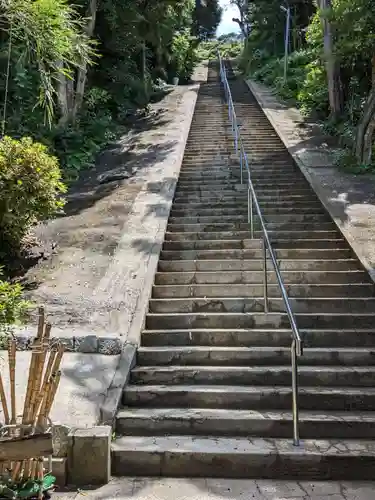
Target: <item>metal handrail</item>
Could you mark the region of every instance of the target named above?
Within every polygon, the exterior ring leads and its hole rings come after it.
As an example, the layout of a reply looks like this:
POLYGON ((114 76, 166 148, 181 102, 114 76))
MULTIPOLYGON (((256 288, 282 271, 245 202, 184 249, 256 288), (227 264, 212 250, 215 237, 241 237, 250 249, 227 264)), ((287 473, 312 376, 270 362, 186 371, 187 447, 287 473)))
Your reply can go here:
POLYGON ((291 328, 292 332, 291 357, 292 373, 292 402, 293 424, 293 444, 299 446, 299 415, 298 392, 298 356, 303 356, 303 342, 301 338, 297 324, 281 274, 274 250, 272 246, 251 178, 250 168, 246 152, 242 140, 231 93, 224 64, 219 51, 218 55, 220 66, 220 75, 222 84, 223 84, 234 141, 236 154, 239 155, 240 165, 241 184, 243 184, 243 169, 246 168, 248 180, 248 221, 250 225, 251 238, 254 238, 254 220, 253 206, 255 206, 263 235, 264 304, 265 313, 269 312, 268 284, 267 267, 267 248, 273 266, 291 328))

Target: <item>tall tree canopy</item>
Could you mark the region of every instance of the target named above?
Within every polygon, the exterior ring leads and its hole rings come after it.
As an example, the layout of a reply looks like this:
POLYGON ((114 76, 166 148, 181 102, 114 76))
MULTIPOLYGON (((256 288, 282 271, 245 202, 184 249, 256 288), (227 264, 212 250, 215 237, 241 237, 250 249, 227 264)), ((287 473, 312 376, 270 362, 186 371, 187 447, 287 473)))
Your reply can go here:
POLYGON ((222 13, 222 9, 219 4, 219 0, 196 0, 196 7, 194 11, 193 18, 193 31, 196 36, 200 39, 204 39, 211 38, 215 35, 216 31, 221 19, 222 13))

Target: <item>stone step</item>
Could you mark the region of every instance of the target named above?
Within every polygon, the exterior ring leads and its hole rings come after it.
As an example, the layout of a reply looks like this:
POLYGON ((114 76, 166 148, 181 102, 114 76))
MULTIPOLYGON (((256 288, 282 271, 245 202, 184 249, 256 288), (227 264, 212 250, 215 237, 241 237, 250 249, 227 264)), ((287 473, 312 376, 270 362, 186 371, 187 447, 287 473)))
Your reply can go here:
MULTIPOLYGON (((168 224, 167 231, 178 233, 184 232, 191 233, 196 233, 242 231, 249 231, 249 224, 246 219, 246 222, 239 221, 225 222, 189 223, 178 223, 169 222, 168 224)), ((264 216, 266 227, 273 228, 276 226, 281 228, 296 223, 298 223, 300 228, 309 229, 309 223, 316 223, 325 222, 332 224, 329 220, 327 214, 305 214, 295 213, 293 214, 285 214, 268 216, 264 216)), ((254 225, 259 228, 258 216, 254 216, 254 225)))
MULTIPOLYGON (((168 330, 185 329, 215 329, 219 328, 230 329, 241 329, 262 328, 266 329, 279 328, 287 328, 291 326, 287 315, 281 312, 271 312, 267 314, 260 312, 239 313, 221 312, 223 313, 213 312, 195 312, 193 313, 148 313, 146 317, 146 329, 164 329, 168 330)), ((322 312, 315 313, 299 313, 295 315, 299 328, 304 329, 338 329, 342 328, 349 329, 367 329, 373 327, 375 320, 375 313, 355 313, 339 312, 335 313, 331 312, 326 313, 322 312)))
MULTIPOLYGON (((200 271, 204 272, 225 271, 259 271, 263 270, 264 264, 263 259, 253 259, 253 251, 239 250, 232 250, 220 251, 209 250, 201 252, 191 251, 182 252, 164 251, 161 252, 158 268, 158 272, 191 272, 200 271)), ((287 259, 278 261, 280 271, 305 271, 309 270, 316 271, 328 271, 361 270, 359 262, 354 259, 320 260, 287 259)), ((335 295, 340 288, 340 285, 333 285, 332 292, 335 295)), ((363 285, 354 284, 350 285, 359 290, 363 285)), ((365 289, 373 290, 373 285, 364 285, 365 289)), ((312 287, 312 293, 318 293, 313 290, 322 285, 316 285, 312 287)), ((266 266, 272 269, 272 264, 269 260, 266 266)), ((327 284, 323 289, 327 289, 327 284)))
MULTIPOLYGON (((151 313, 166 314, 174 313, 178 314, 195 313, 243 313, 264 312, 264 302, 263 293, 257 296, 247 297, 229 297, 215 296, 211 293, 209 296, 201 298, 197 297, 170 298, 151 298, 149 302, 149 310, 151 313)), ((375 317, 375 297, 360 297, 343 296, 334 298, 318 297, 289 297, 289 302, 292 309, 295 314, 304 313, 329 313, 350 312, 354 314, 359 313, 369 313, 373 312, 375 317)), ((286 312, 284 299, 276 297, 269 297, 268 304, 268 308, 269 312, 286 312)))
MULTIPOLYGON (((244 177, 244 181, 241 185, 239 178, 222 180, 223 179, 212 179, 202 183, 202 180, 183 179, 179 178, 177 185, 177 190, 182 190, 197 191, 197 192, 214 189, 221 190, 227 189, 228 190, 235 189, 237 190, 239 186, 247 188, 246 176, 244 177)), ((293 182, 293 186, 303 188, 308 185, 306 183, 307 181, 303 179, 295 179, 291 178, 276 179, 272 178, 263 178, 252 179, 253 184, 256 192, 265 188, 272 187, 283 189, 290 186, 290 183, 293 182)))
MULTIPOLYGON (((235 199, 232 195, 226 196, 218 193, 214 194, 210 197, 203 198, 199 196, 182 197, 177 194, 175 196, 173 204, 173 208, 185 207, 186 205, 190 205, 195 208, 205 208, 216 207, 218 206, 223 208, 237 206, 247 205, 247 191, 238 193, 235 199), (206 204, 208 199, 210 202, 209 206, 206 204)), ((261 194, 257 193, 257 198, 260 206, 264 203, 268 203, 278 205, 286 202, 290 203, 299 202, 307 203, 316 201, 316 197, 311 193, 306 193, 294 195, 288 193, 284 194, 272 193, 261 194)))
MULTIPOLYGON (((255 297, 262 297, 264 291, 263 284, 256 285, 242 284, 231 284, 226 286, 209 284, 211 285, 154 285, 152 293, 152 299, 182 298, 187 297, 203 298, 210 302, 212 297, 231 297, 229 298, 244 297, 248 298, 255 297)), ((374 297, 374 286, 370 284, 348 284, 344 285, 318 284, 313 285, 301 284, 290 284, 286 286, 286 290, 290 298, 338 298, 345 297, 344 304, 347 297, 374 297)), ((279 285, 270 285, 267 290, 270 298, 281 297, 281 294, 279 285)))
MULTIPOLYGON (((253 437, 258 436, 289 439, 293 432, 291 412, 271 411, 262 411, 198 408, 122 408, 118 413, 116 421, 116 434, 143 436, 187 435, 192 434, 196 436, 237 437, 253 437)), ((375 438, 375 413, 371 412, 356 413, 311 411, 299 413, 299 426, 301 439, 355 439, 366 439, 375 438)))
MULTIPOLYGON (((180 214, 176 215, 172 213, 167 223, 175 225, 199 225, 203 224, 212 225, 219 225, 228 224, 235 227, 240 223, 244 223, 248 226, 248 219, 247 208, 242 214, 237 211, 237 214, 227 215, 220 214, 218 215, 201 215, 199 211, 197 213, 191 213, 184 215, 180 214)), ((298 208, 298 215, 296 215, 296 209, 278 210, 266 210, 262 211, 265 221, 272 219, 273 220, 282 220, 286 219, 299 220, 305 220, 305 218, 316 220, 328 220, 323 210, 319 210, 316 208, 298 208)))
MULTIPOLYGON (((155 273, 155 285, 161 285, 222 284, 263 284, 264 280, 264 275, 263 271, 231 271, 227 273, 217 272, 202 272, 185 272, 184 273, 172 272, 165 273, 159 272, 155 273)), ((285 271, 282 275, 283 281, 285 285, 294 284, 333 284, 370 283, 368 276, 364 271, 346 271, 285 271)), ((274 272, 270 270, 267 276, 269 285, 278 283, 274 272)))
MULTIPOLYGON (((240 183, 241 170, 241 166, 225 164, 206 167, 201 166, 187 165, 183 164, 180 171, 179 180, 186 181, 203 181, 208 182, 212 179, 218 180, 235 179, 240 183)), ((259 167, 251 170, 251 178, 254 183, 257 179, 264 180, 266 179, 272 181, 283 180, 286 178, 295 180, 298 178, 302 178, 301 173, 296 171, 293 167, 287 168, 266 168, 259 167)), ((242 168, 243 176, 243 182, 247 183, 247 172, 245 167, 242 168)))
MULTIPOLYGON (((210 191, 203 194, 186 193, 176 192, 174 200, 174 209, 181 205, 191 204, 196 207, 196 206, 203 205, 207 208, 218 204, 224 208, 229 205, 233 205, 238 201, 239 206, 247 204, 248 197, 247 190, 236 193, 236 196, 230 193, 210 191)), ((293 197, 289 192, 276 192, 273 194, 270 192, 263 193, 257 193, 258 202, 264 201, 271 202, 275 201, 277 203, 292 199, 304 199, 307 203, 309 199, 316 200, 310 192, 303 192, 300 197, 293 197)))
MULTIPOLYGON (((173 365, 169 366, 137 366, 131 371, 130 384, 148 385, 153 384, 161 385, 166 384, 175 384, 232 385, 261 386, 265 384, 277 387, 282 386, 290 387, 292 372, 290 366, 278 366, 274 365, 268 366, 208 366, 204 365, 190 366, 173 365)), ((375 366, 323 366, 299 366, 298 372, 299 387, 308 386, 331 387, 373 387, 375 371, 375 366)))
MULTIPOLYGON (((216 184, 228 181, 240 183, 241 173, 241 167, 228 167, 230 166, 219 169, 207 169, 197 170, 193 168, 186 170, 183 166, 180 172, 179 181, 190 183, 201 183, 211 185, 212 182, 216 184)), ((279 182, 294 181, 299 177, 302 181, 303 178, 291 169, 287 171, 278 172, 277 170, 269 171, 265 169, 259 169, 256 171, 251 173, 251 178, 254 185, 256 185, 257 181, 268 181, 276 184, 279 182)), ((247 184, 247 174, 245 168, 242 169, 243 177, 243 183, 247 184)))
MULTIPOLYGON (((290 347, 258 346, 252 346, 246 347, 176 346, 166 346, 140 347, 137 352, 137 366, 175 365, 190 366, 241 366, 286 365, 290 368, 291 360, 290 347)), ((317 366, 321 365, 330 366, 375 366, 375 351, 367 348, 359 348, 305 348, 303 355, 299 357, 298 362, 299 366, 317 366)))
MULTIPOLYGON (((239 328, 225 329, 171 329, 167 330, 149 329, 144 330, 142 334, 142 346, 148 346, 187 347, 198 346, 234 347, 271 347, 276 350, 281 347, 291 347, 291 332, 290 328, 256 329, 243 329, 239 328)), ((351 329, 346 327, 345 328, 333 329, 324 328, 319 330, 315 329, 299 329, 306 347, 323 348, 328 349, 334 347, 355 348, 359 345, 369 350, 370 354, 375 350, 375 327, 366 329, 355 327, 351 329)))
MULTIPOLYGON (((223 240, 190 240, 182 239, 179 241, 165 241, 163 244, 163 249, 171 259, 184 259, 188 254, 184 252, 198 251, 202 258, 216 256, 216 252, 235 251, 245 251, 248 259, 263 259, 263 250, 256 248, 251 243, 255 240, 245 239, 239 239, 233 240, 229 239, 223 240)), ((314 259, 318 260, 325 259, 344 259, 351 258, 353 254, 350 248, 340 244, 342 248, 338 248, 335 240, 322 240, 324 244, 319 245, 318 241, 310 240, 310 244, 305 240, 300 240, 295 243, 294 248, 290 245, 284 244, 285 248, 273 248, 278 259, 314 259)))
MULTIPOLYGON (((127 385, 123 395, 123 404, 128 406, 147 407, 211 408, 255 410, 284 410, 289 411, 292 407, 292 391, 291 386, 282 386, 276 387, 272 386, 218 385, 178 385, 174 384, 160 385, 127 385)), ((371 387, 303 387, 299 388, 299 405, 301 411, 375 411, 375 389, 371 387)))
POLYGON ((233 438, 195 437, 182 435, 178 436, 155 437, 131 436, 118 438, 112 445, 112 471, 114 475, 171 476, 180 477, 188 472, 190 477, 273 478, 283 478, 287 477, 313 479, 373 479, 375 472, 375 444, 371 441, 346 441, 305 440, 301 447, 295 447, 290 439, 233 438))
MULTIPOLYGON (((201 215, 207 215, 204 211, 210 211, 208 215, 217 213, 220 211, 232 211, 247 210, 247 197, 245 197, 241 200, 240 198, 231 201, 223 202, 215 202, 208 206, 204 203, 191 203, 191 204, 175 202, 172 207, 172 210, 178 212, 183 212, 191 208, 200 212, 201 215)), ((266 197, 258 198, 259 207, 263 210, 267 210, 271 209, 275 210, 283 208, 287 210, 299 208, 317 208, 322 209, 322 206, 317 199, 312 196, 306 197, 285 199, 266 197)))
MULTIPOLYGON (((247 204, 240 205, 235 208, 192 208, 188 206, 184 209, 171 210, 170 215, 171 218, 179 218, 194 217, 195 219, 208 218, 212 219, 220 217, 223 220, 231 220, 239 217, 244 218, 247 222, 248 218, 248 208, 247 204)), ((282 204, 276 205, 261 206, 262 215, 295 213, 296 210, 303 213, 318 213, 324 210, 317 204, 313 205, 305 203, 304 205, 300 204, 296 206, 283 206, 282 204)))
MULTIPOLYGON (((330 231, 334 228, 330 222, 326 223, 312 223, 308 224, 294 223, 292 227, 296 230, 289 233, 289 238, 278 237, 281 232, 285 234, 288 223, 280 224, 268 223, 267 226, 272 245, 273 249, 277 250, 281 248, 320 248, 329 249, 327 248, 342 249, 348 248, 346 241, 342 238, 335 238, 315 239, 303 238, 309 235, 311 231, 330 231)), ((240 248, 255 248, 251 245, 250 232, 249 230, 215 231, 192 232, 186 231, 181 232, 167 231, 165 234, 165 242, 174 241, 180 241, 189 243, 197 241, 211 241, 218 240, 222 245, 224 240, 239 240, 241 244, 240 248)), ((256 226, 254 223, 254 238, 262 234, 261 232, 256 230, 256 226)), ((224 244, 221 248, 225 248, 224 244)), ((259 241, 261 239, 255 238, 259 241)))
MULTIPOLYGON (((175 199, 187 198, 193 200, 193 198, 206 200, 211 199, 221 199, 227 197, 227 198, 240 196, 247 197, 247 186, 239 184, 234 188, 229 188, 223 185, 223 189, 214 187, 211 189, 207 189, 203 186, 201 190, 178 187, 176 190, 175 199)), ((257 188, 256 193, 257 197, 266 196, 288 196, 292 194, 311 195, 311 188, 307 187, 298 187, 296 188, 291 184, 285 187, 278 187, 268 186, 264 188, 257 188)))

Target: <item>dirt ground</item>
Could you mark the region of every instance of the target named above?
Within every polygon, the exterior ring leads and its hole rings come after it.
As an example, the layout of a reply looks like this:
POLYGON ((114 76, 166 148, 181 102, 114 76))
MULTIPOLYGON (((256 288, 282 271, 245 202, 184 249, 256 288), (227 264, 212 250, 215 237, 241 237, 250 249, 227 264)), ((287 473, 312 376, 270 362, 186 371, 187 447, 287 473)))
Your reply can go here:
MULTIPOLYGON (((152 171, 173 158, 180 138, 172 140, 173 133, 178 127, 190 129, 190 120, 186 119, 187 109, 194 107, 194 101, 189 105, 187 98, 196 95, 197 89, 193 84, 170 89, 159 102, 152 104, 150 113, 136 121, 132 130, 100 155, 94 168, 85 173, 68 194, 64 215, 37 227, 36 234, 46 248, 53 248, 48 258, 40 261, 37 265, 29 269, 24 277, 27 287, 27 297, 37 304, 44 304, 55 329, 77 329, 81 335, 93 332, 92 318, 95 314, 95 330, 107 331, 105 317, 100 321, 96 292, 114 258, 117 248, 136 214, 135 201, 147 184, 152 171)), ((198 68, 194 82, 204 79, 204 69, 198 68)), ((103 307, 112 308, 108 303, 103 307)), ((36 321, 32 316, 30 323, 36 321)))

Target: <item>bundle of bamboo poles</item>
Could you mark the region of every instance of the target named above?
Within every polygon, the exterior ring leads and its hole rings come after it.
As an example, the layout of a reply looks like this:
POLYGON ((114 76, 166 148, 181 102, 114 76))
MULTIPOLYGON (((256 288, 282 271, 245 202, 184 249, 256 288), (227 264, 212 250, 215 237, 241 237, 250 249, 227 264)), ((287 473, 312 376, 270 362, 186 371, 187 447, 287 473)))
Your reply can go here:
MULTIPOLYGON (((3 411, 5 427, 8 438, 24 436, 46 432, 50 424, 49 416, 60 381, 61 375, 60 367, 65 347, 61 343, 50 344, 51 324, 45 322, 45 312, 43 307, 39 308, 37 334, 31 346, 32 352, 29 368, 28 379, 22 414, 17 414, 16 399, 16 339, 10 339, 8 345, 9 389, 10 405, 6 395, 5 386, 0 372, 0 400, 3 411)), ((27 480, 43 480, 44 474, 44 457, 27 458, 20 462, 3 463, 2 471, 0 466, 0 478, 5 472, 14 483, 27 480)))

